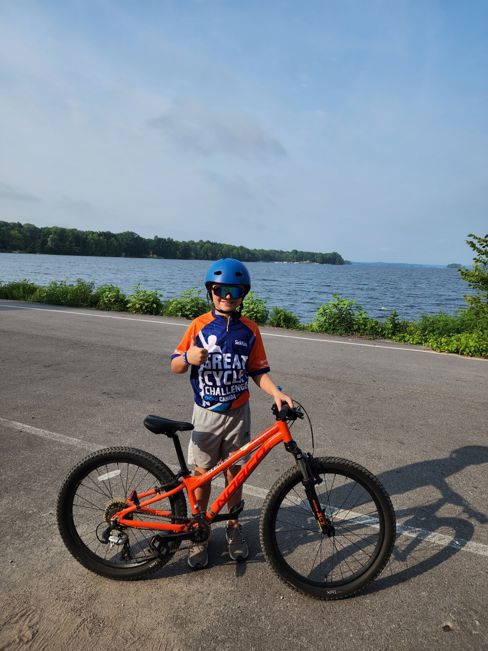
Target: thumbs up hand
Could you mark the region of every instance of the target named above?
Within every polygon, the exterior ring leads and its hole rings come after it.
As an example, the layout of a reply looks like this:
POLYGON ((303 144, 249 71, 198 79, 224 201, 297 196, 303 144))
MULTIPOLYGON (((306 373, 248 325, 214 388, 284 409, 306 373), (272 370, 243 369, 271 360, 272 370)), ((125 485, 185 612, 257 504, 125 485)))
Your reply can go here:
POLYGON ((208 350, 197 345, 197 340, 194 336, 192 344, 187 351, 187 359, 190 364, 198 366, 206 362, 208 358, 208 350))

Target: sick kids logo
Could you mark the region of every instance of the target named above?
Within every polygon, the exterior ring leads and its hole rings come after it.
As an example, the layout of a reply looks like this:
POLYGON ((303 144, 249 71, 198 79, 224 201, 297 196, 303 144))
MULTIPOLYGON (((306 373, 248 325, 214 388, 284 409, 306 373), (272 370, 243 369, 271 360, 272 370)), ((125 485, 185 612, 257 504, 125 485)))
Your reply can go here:
POLYGON ((248 389, 246 367, 248 356, 236 353, 224 353, 218 344, 216 335, 209 335, 207 342, 201 332, 199 337, 204 348, 208 350, 208 360, 199 367, 199 391, 202 402, 205 407, 211 407, 212 404, 233 401, 242 393, 248 389))

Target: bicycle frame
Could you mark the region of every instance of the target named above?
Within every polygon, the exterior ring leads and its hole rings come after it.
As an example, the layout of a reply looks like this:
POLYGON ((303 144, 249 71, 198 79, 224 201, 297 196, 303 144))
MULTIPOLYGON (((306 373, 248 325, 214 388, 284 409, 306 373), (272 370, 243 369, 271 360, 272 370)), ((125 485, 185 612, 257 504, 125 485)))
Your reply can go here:
POLYGON ((242 447, 227 459, 202 475, 183 475, 179 477, 179 486, 163 492, 156 488, 130 497, 132 505, 118 512, 114 517, 119 525, 126 527, 167 531, 176 534, 181 534, 188 532, 191 518, 184 524, 168 522, 158 522, 132 519, 131 514, 146 514, 163 518, 172 518, 171 512, 149 508, 152 504, 172 496, 186 489, 193 517, 200 515, 201 511, 195 496, 195 490, 208 483, 217 475, 224 472, 248 454, 253 453, 235 476, 221 492, 204 515, 207 524, 211 524, 224 506, 272 449, 281 443, 287 444, 293 441, 287 422, 278 419, 274 424, 242 447))

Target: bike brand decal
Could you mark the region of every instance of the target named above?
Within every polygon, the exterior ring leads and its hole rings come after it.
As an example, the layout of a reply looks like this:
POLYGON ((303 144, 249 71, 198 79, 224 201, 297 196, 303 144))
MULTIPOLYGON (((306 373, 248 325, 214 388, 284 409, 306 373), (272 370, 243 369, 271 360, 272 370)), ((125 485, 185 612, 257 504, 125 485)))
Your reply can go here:
POLYGON ((212 472, 213 471, 223 464, 225 462, 222 460, 218 462, 215 466, 211 468, 208 472, 212 472))
POLYGON ((254 469, 267 453, 268 449, 263 446, 256 451, 247 464, 242 467, 238 474, 215 501, 212 510, 216 513, 226 504, 230 496, 232 495, 236 488, 235 480, 238 476, 239 478, 238 486, 245 482, 254 469))

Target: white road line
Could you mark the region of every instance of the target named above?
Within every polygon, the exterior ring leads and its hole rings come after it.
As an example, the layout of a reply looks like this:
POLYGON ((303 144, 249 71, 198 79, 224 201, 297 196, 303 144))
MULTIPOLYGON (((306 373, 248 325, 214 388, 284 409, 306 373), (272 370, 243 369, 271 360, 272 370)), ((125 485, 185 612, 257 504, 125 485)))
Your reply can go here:
POLYGON ((187 327, 187 325, 174 322, 168 322, 134 316, 135 317, 113 315, 103 314, 99 314, 92 312, 87 313, 79 311, 74 311, 55 308, 43 308, 27 306, 21 306, 13 304, 0 303, 0 307, 6 307, 18 309, 39 311, 43 311, 56 314, 56 313, 67 314, 73 316, 86 316, 96 318, 102 318, 120 320, 125 320, 135 322, 140 322, 161 325, 168 325, 178 327, 187 327))
POLYGON ((397 534, 429 542, 442 547, 450 547, 487 557, 488 557, 488 545, 465 540, 461 538, 453 538, 442 534, 404 525, 397 525, 397 534))
POLYGON ((39 437, 77 447, 91 451, 97 451, 102 449, 105 447, 99 445, 83 441, 76 438, 50 431, 38 428, 25 424, 0 417, 0 425, 4 425, 5 427, 34 435, 39 437))
MULTIPOLYGON (((488 546, 481 543, 473 542, 460 538, 455 538, 442 534, 404 525, 397 525, 397 534, 432 543, 441 547, 450 547, 482 556, 488 557, 488 546)), ((103 446, 51 431, 34 427, 26 424, 0 417, 0 426, 34 435, 39 437, 84 449, 90 451, 99 451, 109 446, 103 446)), ((250 485, 244 484, 243 492, 263 500, 268 494, 268 490, 250 485)), ((363 519, 363 515, 359 513, 348 512, 348 516, 363 519)), ((224 479, 216 478, 214 484, 224 486, 224 479)), ((176 466, 171 466, 173 470, 177 470, 176 466)))
MULTIPOLYGON (((368 343, 344 341, 276 333, 270 333, 262 330, 263 337, 272 337, 339 345, 382 349, 413 353, 419 353, 446 356, 459 359, 484 362, 485 360, 481 358, 464 356, 448 353, 439 352, 427 349, 417 349, 406 346, 402 347, 398 346, 368 343)), ((54 308, 43 308, 3 303, 0 302, 0 308, 3 307, 27 310, 43 311, 56 314, 57 313, 66 314, 74 316, 86 316, 94 318, 100 318, 131 321, 138 323, 147 323, 155 325, 166 325, 183 328, 187 328, 188 324, 173 322, 169 322, 141 317, 135 317, 101 314, 90 312, 72 311, 54 308)))

